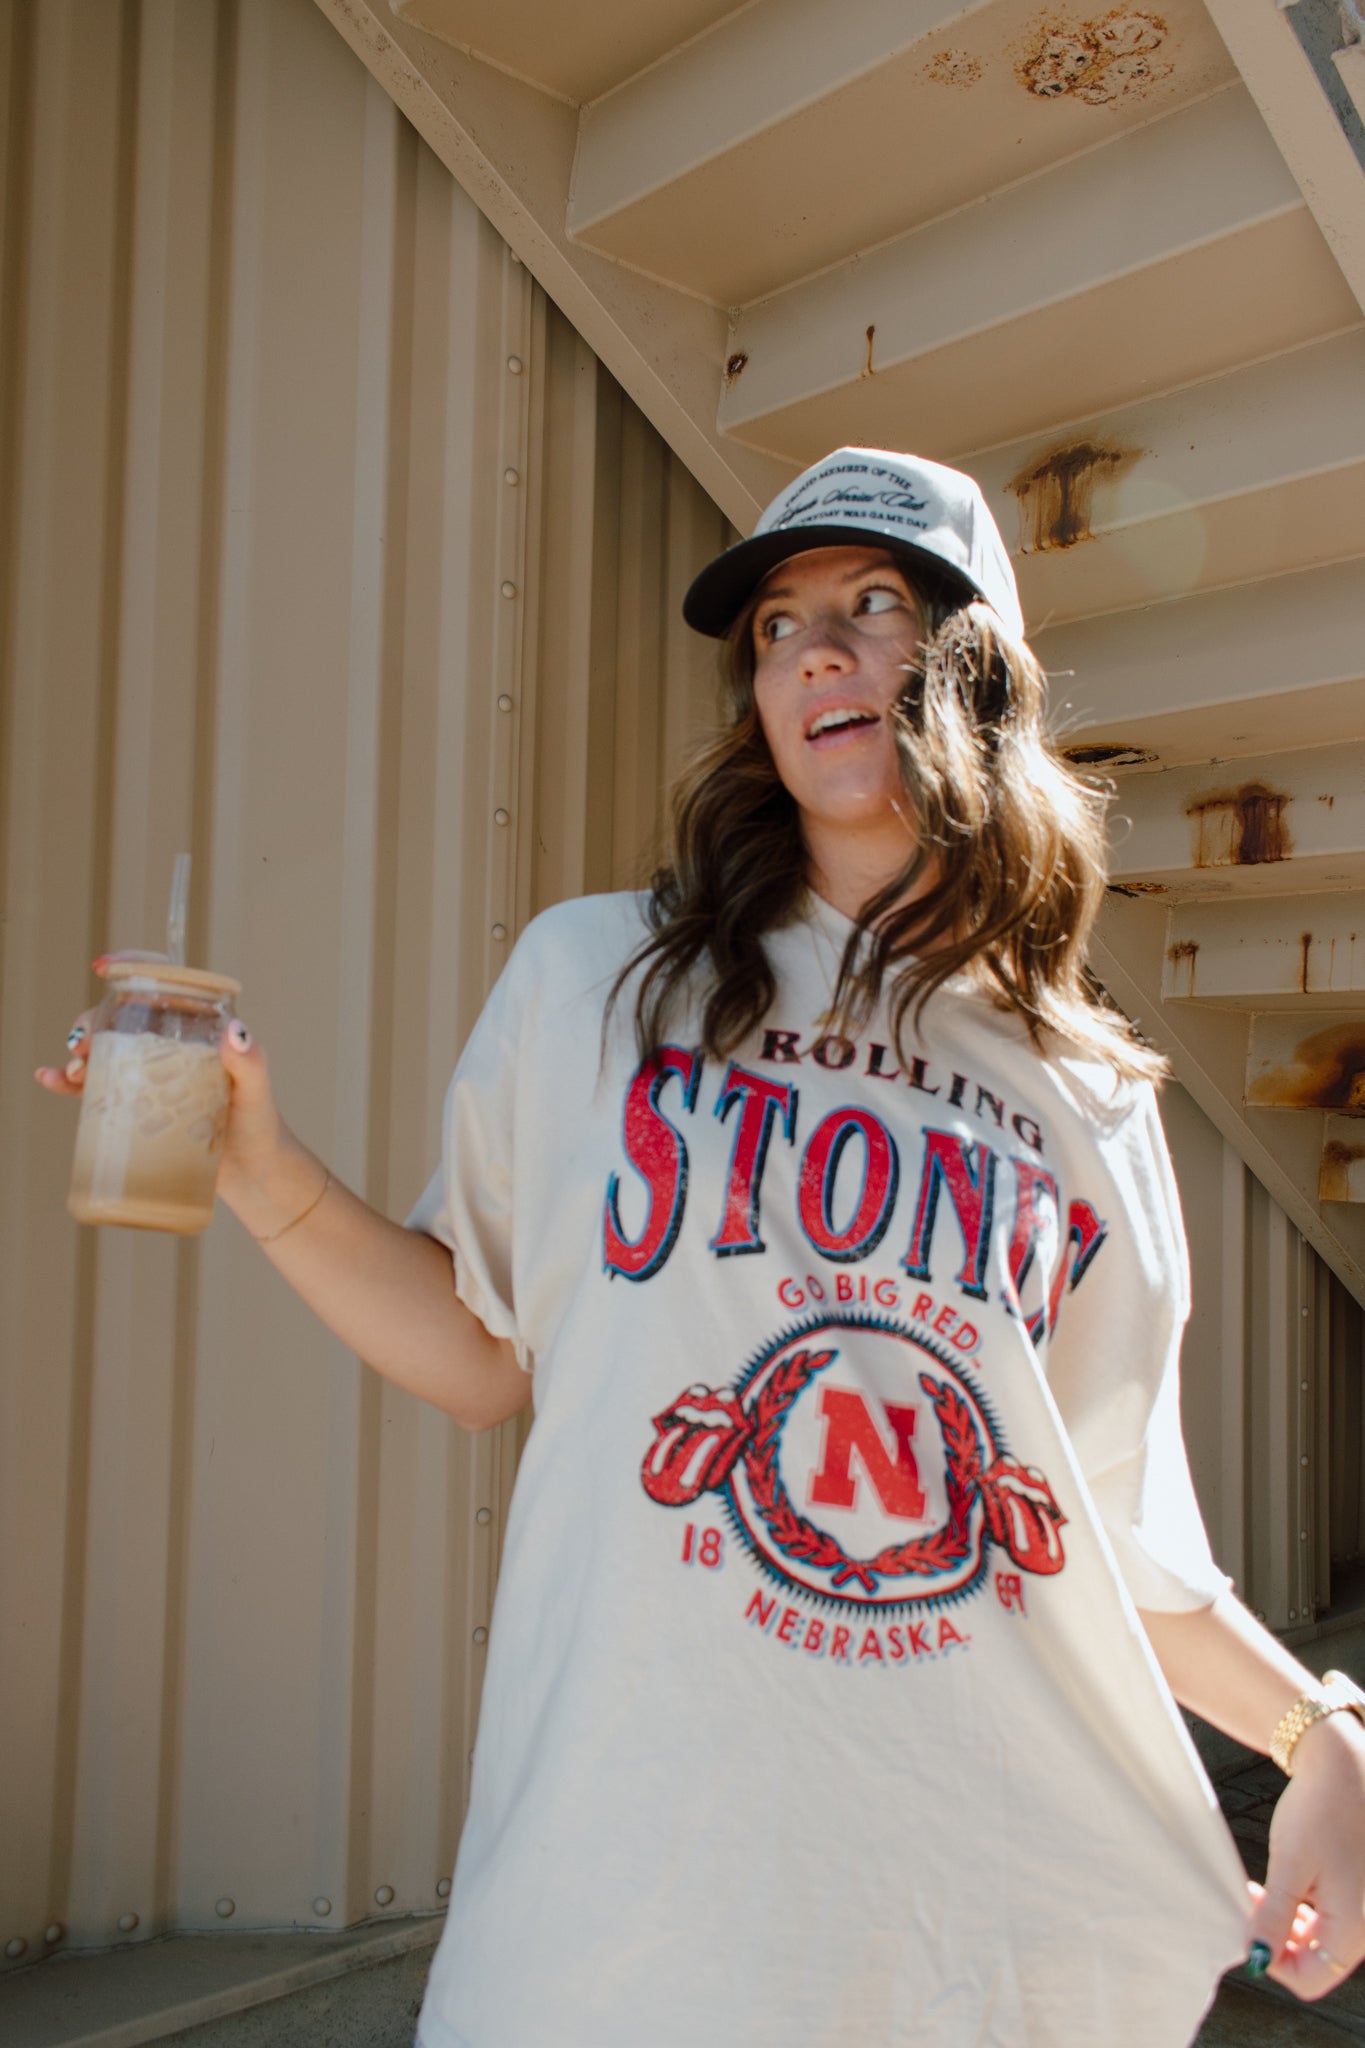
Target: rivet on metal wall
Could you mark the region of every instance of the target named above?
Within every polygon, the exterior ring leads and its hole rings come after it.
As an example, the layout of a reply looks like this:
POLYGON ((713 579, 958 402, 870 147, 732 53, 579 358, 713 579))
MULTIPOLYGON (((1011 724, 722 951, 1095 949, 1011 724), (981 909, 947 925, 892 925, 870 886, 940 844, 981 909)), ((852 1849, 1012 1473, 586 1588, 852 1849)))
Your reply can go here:
POLYGON ((443 1878, 437 1883, 436 1892, 438 1897, 444 1899, 449 1897, 451 1892, 451 1880, 443 1878))
POLYGON ((1309 1532, 1306 1530, 1301 1530, 1300 1535, 1300 1541, 1305 1542, 1309 1540, 1309 1532))
POLYGON ((521 358, 515 355, 510 355, 507 360, 507 367, 509 372, 514 375, 521 375, 524 366, 521 358))
POLYGON ((374 1894, 374 1902, 381 1907, 387 1907, 392 1903, 395 1895, 393 1886, 385 1884, 377 1888, 374 1894))
POLYGON ((47 1945, 52 1946, 61 1942, 65 1934, 65 1926, 61 1923, 53 1922, 45 1929, 44 1940, 47 1945))
POLYGON ((1306 1468, 1309 1464, 1309 1459, 1307 1455, 1302 1455, 1300 1461, 1301 1466, 1306 1468))
POLYGON ((476 1521, 481 1526, 487 1526, 491 1520, 491 1512, 489 1508, 485 1507, 481 1507, 477 1510, 476 1517, 476 1521))
POLYGON ((517 594, 517 586, 510 580, 504 580, 500 587, 503 599, 513 599, 517 594))
POLYGON ((1309 1307, 1305 1305, 1306 1306, 1301 1306, 1300 1313, 1302 1319, 1307 1319, 1310 1313, 1309 1307))
POLYGON ((235 1912, 235 1902, 232 1898, 225 1896, 219 1898, 215 1903, 215 1914, 221 1919, 230 1919, 235 1912))
POLYGON ((313 1899, 312 1904, 312 1913, 319 1918, 324 1918, 330 1915, 332 1908, 332 1904, 329 1898, 320 1896, 313 1899))
POLYGON ((520 480, 519 473, 516 468, 509 466, 503 471, 503 480, 507 485, 512 486, 519 484, 520 480))
POLYGON ((6 1959, 17 1960, 27 1952, 27 1941, 22 1937, 16 1936, 7 1941, 4 1951, 6 1959))
POLYGON ((506 693, 501 693, 497 700, 497 707, 502 713, 510 712, 513 708, 513 698, 506 693))
POLYGON ((1297 1609, 1290 1608, 1288 1617, 1293 1622, 1297 1617, 1297 1609))
POLYGON ((1301 1381, 1300 1386, 1301 1391, 1305 1392, 1309 1391, 1309 1383, 1306 1379, 1301 1381))
POLYGON ((500 826, 507 826, 510 822, 510 813, 504 808, 499 808, 495 809, 494 816, 494 822, 500 826))
POLYGON ((507 930, 505 925, 499 922, 492 925, 492 935, 496 939, 505 939, 507 935, 507 930))
POLYGON ((487 1642, 488 1636, 488 1632, 487 1628, 483 1626, 478 1626, 473 1633, 473 1641, 477 1644, 481 1645, 487 1642))
POLYGON ((129 1933, 136 1930, 139 1924, 139 1915, 135 1912, 126 1912, 120 1916, 117 1922, 117 1927, 120 1932, 129 1933))

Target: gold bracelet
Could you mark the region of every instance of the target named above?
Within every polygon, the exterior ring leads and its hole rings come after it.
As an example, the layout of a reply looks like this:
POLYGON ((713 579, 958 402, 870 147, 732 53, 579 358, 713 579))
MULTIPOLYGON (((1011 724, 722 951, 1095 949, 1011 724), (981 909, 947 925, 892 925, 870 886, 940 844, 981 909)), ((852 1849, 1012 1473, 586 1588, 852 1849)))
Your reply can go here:
POLYGON ((250 1232, 258 1244, 266 1245, 272 1244, 307 1218, 319 1205, 333 1182, 333 1177, 330 1168, 326 1168, 324 1181, 318 1193, 298 1215, 279 1229, 262 1237, 250 1232))
POLYGON ((1286 1775, 1292 1775, 1294 1753, 1303 1734, 1319 1720, 1341 1711, 1353 1712, 1365 1724, 1365 1692, 1346 1675, 1338 1671, 1324 1673, 1321 1692, 1296 1699, 1276 1726, 1270 1738, 1269 1751, 1272 1759, 1286 1775))

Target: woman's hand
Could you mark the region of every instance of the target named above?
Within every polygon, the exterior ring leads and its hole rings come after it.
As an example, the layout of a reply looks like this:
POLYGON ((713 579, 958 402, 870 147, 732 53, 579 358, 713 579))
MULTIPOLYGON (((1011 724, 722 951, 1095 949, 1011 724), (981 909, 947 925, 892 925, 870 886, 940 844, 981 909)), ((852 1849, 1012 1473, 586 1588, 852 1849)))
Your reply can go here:
MULTIPOLYGON (((472 1429, 486 1429, 517 1413, 530 1399, 531 1380, 509 1341, 493 1337, 456 1294, 451 1253, 432 1239, 384 1218, 341 1184, 286 1126, 276 1106, 264 1053, 244 1024, 235 1021, 222 1036, 219 1052, 231 1084, 229 1116, 216 1189, 284 1278, 346 1345, 388 1378, 472 1429)), ((88 1009, 77 1018, 68 1037, 66 1065, 38 1068, 36 1078, 50 1093, 75 1096, 83 1090, 95 1012, 88 1009)), ((116 954, 95 962, 96 974, 118 959, 161 959, 165 956, 116 954)))
MULTIPOLYGON (((1365 1955, 1365 1728, 1352 1712, 1336 1712, 1310 1725, 1295 1748, 1293 1777, 1276 1807, 1270 1833, 1270 1855, 1266 1887, 1251 1886, 1253 1909, 1248 1930, 1250 1973, 1269 1974, 1304 1999, 1320 1998, 1342 1981, 1365 1955)), ((1314 1693, 1319 1681, 1227 1591, 1208 1607, 1188 1613, 1144 1612, 1140 1618, 1176 1699, 1245 1746, 1267 1754, 1271 1733, 1297 1696, 1314 1693)))
MULTIPOLYGON (((42 1066, 35 1070, 35 1080, 48 1091, 58 1095, 79 1096, 83 1091, 96 1011, 93 1007, 82 1012, 74 1021, 66 1039, 67 1061, 61 1066, 42 1066)), ((103 979, 109 964, 118 961, 166 962, 165 954, 132 951, 102 955, 93 964, 93 971, 103 979)))
POLYGON ((1352 1714, 1339 1712, 1312 1725, 1300 1738, 1294 1755, 1295 1774, 1280 1798, 1272 1818, 1266 1886, 1251 1888, 1256 1903, 1249 1934, 1270 1952, 1269 1975, 1304 1999, 1317 1999, 1337 1987, 1365 1956, 1365 1728, 1352 1714))
MULTIPOLYGON (((229 1113, 218 1179, 218 1192, 257 1235, 265 1235, 279 1223, 272 1191, 288 1205, 301 1183, 317 1173, 303 1164, 308 1156, 285 1126, 274 1101, 264 1054, 240 1022, 230 1025, 220 1041, 219 1054, 230 1081, 229 1113), (248 1220, 254 1210, 259 1221, 248 1220)), ((65 1065, 38 1067, 35 1079, 52 1094, 80 1097, 84 1088, 96 1012, 92 1007, 76 1017, 67 1038, 65 1065)), ((110 964, 142 960, 153 966, 166 962, 163 953, 119 952, 99 957, 93 964, 95 973, 104 979, 110 964)))

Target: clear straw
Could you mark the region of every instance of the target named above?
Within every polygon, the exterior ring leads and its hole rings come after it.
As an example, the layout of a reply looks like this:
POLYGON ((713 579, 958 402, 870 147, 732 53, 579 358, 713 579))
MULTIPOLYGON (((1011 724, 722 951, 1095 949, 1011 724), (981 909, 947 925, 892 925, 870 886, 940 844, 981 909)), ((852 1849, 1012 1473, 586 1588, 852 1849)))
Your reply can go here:
POLYGON ((176 856, 167 925, 167 954, 171 964, 182 967, 185 963, 185 937, 191 865, 191 853, 183 852, 176 856))

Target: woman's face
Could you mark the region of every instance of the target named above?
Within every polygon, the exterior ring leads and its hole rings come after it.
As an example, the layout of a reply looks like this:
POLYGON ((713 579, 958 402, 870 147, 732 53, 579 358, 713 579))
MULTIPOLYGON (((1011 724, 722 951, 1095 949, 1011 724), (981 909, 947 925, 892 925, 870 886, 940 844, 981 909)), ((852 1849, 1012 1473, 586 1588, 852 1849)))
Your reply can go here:
POLYGON ((779 564, 762 588, 752 627, 755 656, 754 693, 758 717, 781 781, 798 805, 808 840, 890 826, 904 834, 902 787, 890 714, 923 639, 923 619, 916 596, 889 554, 881 549, 849 546, 814 549, 779 564))

